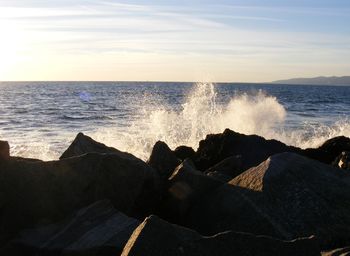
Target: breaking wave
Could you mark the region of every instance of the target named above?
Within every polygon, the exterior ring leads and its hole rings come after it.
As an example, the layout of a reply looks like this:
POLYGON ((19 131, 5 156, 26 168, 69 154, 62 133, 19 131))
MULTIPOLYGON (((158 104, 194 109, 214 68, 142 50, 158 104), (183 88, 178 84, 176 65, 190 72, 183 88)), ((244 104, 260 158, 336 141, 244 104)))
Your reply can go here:
POLYGON ((253 94, 241 93, 234 96, 227 102, 219 104, 215 87, 212 83, 197 83, 179 109, 163 104, 153 104, 160 99, 153 98, 154 102, 149 98, 139 111, 138 116, 127 128, 119 129, 101 129, 91 136, 98 140, 102 141, 119 149, 133 153, 144 160, 148 158, 153 146, 158 139, 164 141, 173 149, 180 145, 187 145, 196 149, 200 140, 204 139, 207 134, 223 132, 227 128, 243 134, 256 134, 269 139, 276 139, 288 144, 304 148, 320 146, 325 140, 339 135, 350 136, 350 123, 348 119, 340 121, 331 126, 316 124, 300 123, 299 128, 292 130, 285 125, 287 113, 283 105, 274 97, 259 91, 253 94))
MULTIPOLYGON (((226 100, 218 96, 214 83, 197 83, 190 91, 183 101, 178 105, 167 104, 162 97, 149 94, 134 104, 134 111, 128 121, 114 120, 115 126, 97 127, 84 132, 96 140, 117 148, 120 150, 129 152, 145 160, 148 158, 153 146, 158 139, 164 141, 173 149, 180 145, 187 145, 196 149, 200 140, 204 139, 207 134, 223 132, 227 128, 245 134, 256 134, 269 139, 277 139, 287 144, 305 148, 318 146, 328 139, 337 136, 342 135, 350 137, 350 120, 346 117, 330 125, 325 125, 320 122, 308 123, 300 116, 300 123, 293 127, 288 126, 287 118, 289 114, 277 98, 267 94, 262 90, 251 93, 237 93, 232 96, 226 95, 226 100)), ((10 141, 12 155, 36 158, 46 160, 57 159, 68 146, 77 133, 74 129, 70 131, 66 130, 55 130, 51 140, 40 131, 34 132, 24 132, 22 137, 15 135, 11 138, 0 132, 0 136, 10 141)))

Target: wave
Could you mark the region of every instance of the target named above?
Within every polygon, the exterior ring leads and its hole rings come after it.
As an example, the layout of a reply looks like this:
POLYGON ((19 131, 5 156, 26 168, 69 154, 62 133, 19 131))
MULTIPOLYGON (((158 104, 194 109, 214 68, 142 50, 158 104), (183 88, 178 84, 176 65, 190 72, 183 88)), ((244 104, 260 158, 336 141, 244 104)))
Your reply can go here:
POLYGON ((207 134, 220 133, 227 128, 245 134, 256 134, 269 139, 277 139, 287 144, 303 148, 319 146, 328 139, 339 135, 350 136, 350 121, 346 119, 337 122, 330 126, 320 124, 300 123, 297 128, 292 130, 286 126, 287 111, 277 98, 269 95, 262 91, 251 94, 246 93, 236 94, 227 103, 218 103, 215 85, 211 83, 198 83, 193 88, 179 110, 165 104, 157 104, 160 100, 148 95, 137 114, 138 118, 126 128, 120 129, 101 129, 92 135, 95 139, 102 141, 119 149, 133 153, 144 160, 148 158, 153 146, 158 139, 164 141, 173 149, 180 145, 187 145, 196 149, 200 140, 204 139, 207 134))
MULTIPOLYGON (((94 131, 86 133, 96 140, 117 148, 131 153, 144 160, 148 158, 153 146, 158 139, 164 141, 173 149, 180 145, 187 145, 196 149, 200 140, 204 139, 207 134, 220 133, 227 128, 245 134, 256 134, 269 139, 276 139, 288 144, 303 148, 320 146, 324 141, 333 137, 342 135, 350 137, 350 121, 347 117, 330 125, 319 123, 307 123, 301 118, 299 123, 295 124, 296 128, 289 127, 286 121, 288 114, 285 108, 276 97, 267 94, 263 91, 257 91, 253 93, 237 93, 223 103, 219 98, 214 83, 197 83, 191 90, 180 106, 169 105, 161 98, 148 94, 136 104, 137 108, 133 110, 131 121, 122 124, 119 119, 114 127, 101 127, 94 131)), ((59 136, 49 140, 39 138, 48 138, 38 132, 26 135, 30 140, 18 138, 13 141, 5 136, 0 136, 10 140, 12 154, 20 156, 38 158, 46 160, 57 159, 62 152, 67 148, 76 134, 72 131, 56 131, 59 136)), ((101 116, 82 116, 64 116, 66 120, 101 119, 101 116)))
POLYGON ((62 114, 61 119, 66 120, 74 121, 87 120, 112 120, 112 118, 108 116, 101 115, 97 115, 91 116, 92 115, 80 116, 67 115, 63 115, 62 114))

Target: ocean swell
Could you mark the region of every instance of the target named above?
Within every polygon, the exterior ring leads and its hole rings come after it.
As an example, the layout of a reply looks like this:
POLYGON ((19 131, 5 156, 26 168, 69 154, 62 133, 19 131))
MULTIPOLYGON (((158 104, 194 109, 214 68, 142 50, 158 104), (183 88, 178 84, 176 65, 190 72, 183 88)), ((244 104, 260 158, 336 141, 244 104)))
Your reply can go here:
POLYGON ((227 128, 245 134, 256 134, 269 139, 277 139, 287 144, 305 148, 318 146, 328 139, 339 135, 350 136, 350 120, 341 120, 330 126, 319 124, 300 123, 297 129, 292 130, 284 125, 287 114, 285 107, 275 97, 268 95, 261 90, 251 94, 246 93, 236 94, 227 103, 219 103, 214 83, 198 83, 193 88, 181 106, 178 110, 172 109, 171 106, 155 104, 149 97, 145 103, 138 111, 137 118, 126 129, 101 129, 92 135, 95 139, 102 141, 119 149, 130 152, 143 159, 147 159, 153 146, 158 139, 164 141, 173 149, 180 145, 187 145, 196 149, 200 140, 205 138, 207 134, 223 132, 227 128))
MULTIPOLYGON (((329 125, 319 121, 307 122, 301 114, 292 128, 288 121, 289 115, 297 115, 287 111, 287 107, 282 104, 276 97, 272 96, 261 90, 253 92, 239 92, 229 95, 218 95, 216 86, 211 83, 199 83, 194 85, 180 104, 167 104, 162 95, 147 94, 131 107, 126 107, 130 115, 127 119, 120 120, 119 113, 115 113, 113 119, 108 118, 108 125, 104 125, 105 116, 97 117, 84 116, 84 120, 89 117, 95 125, 86 130, 81 130, 96 140, 117 148, 120 150, 129 152, 145 160, 148 158, 153 146, 158 139, 164 141, 173 149, 180 145, 187 145, 196 149, 200 140, 204 139, 207 134, 220 133, 227 128, 246 134, 256 134, 269 139, 277 139, 287 144, 303 148, 320 146, 324 141, 333 137, 342 135, 350 137, 350 119, 346 116, 329 125), (96 122, 102 118, 102 122, 96 122)), ((4 130, 0 131, 0 138, 10 141, 12 155, 27 157, 38 158, 45 160, 57 159, 74 138, 78 131, 51 127, 47 124, 51 133, 45 133, 32 129, 25 131, 9 133, 4 130), (49 138, 48 134, 52 134, 49 138)), ((65 121, 77 124, 83 115, 79 116, 64 116, 65 121)))

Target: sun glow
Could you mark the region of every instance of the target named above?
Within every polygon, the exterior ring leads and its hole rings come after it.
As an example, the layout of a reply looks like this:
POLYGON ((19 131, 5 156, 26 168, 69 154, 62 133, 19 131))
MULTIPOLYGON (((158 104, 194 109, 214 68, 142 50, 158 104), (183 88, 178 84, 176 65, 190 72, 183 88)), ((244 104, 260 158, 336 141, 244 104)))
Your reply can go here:
POLYGON ((6 78, 9 74, 14 72, 14 68, 21 58, 22 47, 24 44, 24 39, 20 32, 19 28, 15 26, 15 24, 9 20, 4 20, 0 19, 0 80, 6 80, 6 78))

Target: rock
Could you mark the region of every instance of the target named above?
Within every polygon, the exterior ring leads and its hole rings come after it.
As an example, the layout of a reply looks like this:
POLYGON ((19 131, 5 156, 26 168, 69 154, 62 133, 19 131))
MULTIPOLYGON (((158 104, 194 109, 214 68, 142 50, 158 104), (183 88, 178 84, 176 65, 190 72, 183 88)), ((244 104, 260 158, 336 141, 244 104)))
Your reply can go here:
POLYGON ((221 134, 217 134, 207 135, 205 140, 200 141, 198 150, 196 151, 195 164, 199 170, 204 171, 228 157, 237 155, 241 155, 242 159, 242 172, 251 167, 259 164, 270 156, 274 154, 285 152, 301 152, 301 150, 297 148, 288 146, 276 140, 268 140, 256 135, 244 135, 227 129, 221 134))
POLYGON ((27 230, 22 231, 18 238, 14 239, 8 246, 1 251, 2 255, 78 255, 119 255, 133 232, 140 223, 138 220, 129 217, 114 209, 110 201, 106 200, 102 200, 80 210, 68 218, 60 222, 27 230))
POLYGON ((205 174, 209 176, 220 180, 224 182, 227 182, 242 173, 242 160, 240 155, 236 156, 231 156, 223 160, 217 164, 205 171, 205 174))
POLYGON ((198 233, 190 229, 182 228, 179 226, 170 224, 167 222, 160 219, 156 216, 152 215, 144 220, 135 230, 124 248, 121 256, 144 255, 150 255, 154 256, 161 255, 166 255, 170 256, 175 255, 179 255, 176 253, 183 253, 181 255, 186 255, 186 251, 182 251, 182 244, 188 241, 192 241, 201 237, 198 233))
POLYGON ((278 255, 284 256, 291 255, 307 256, 320 255, 318 245, 314 238, 304 238, 292 241, 284 241, 262 236, 255 236, 251 234, 239 233, 230 231, 222 233, 209 237, 204 237, 200 235, 192 230, 168 223, 155 216, 151 216, 144 221, 134 232, 128 242, 123 251, 122 256, 150 255, 154 256, 161 255, 175 256, 186 255, 198 255, 207 256, 215 255, 219 256, 236 255, 253 255, 257 256, 278 255))
POLYGON ((117 150, 117 149, 110 147, 109 147, 104 144, 97 142, 91 138, 87 136, 82 133, 78 133, 78 134, 72 143, 65 152, 61 155, 60 159, 62 159, 77 156, 88 153, 101 153, 116 154, 124 158, 137 159, 136 157, 131 154, 117 150))
POLYGON ((16 161, 32 162, 43 162, 42 160, 38 159, 31 158, 17 157, 11 156, 11 158, 9 159, 16 161))
POLYGON ((109 199, 115 208, 132 217, 140 218, 148 215, 155 207, 160 199, 160 185, 159 177, 155 170, 139 159, 132 159, 127 156, 123 157, 116 154, 106 154, 91 153, 65 159, 57 161, 41 162, 32 162, 11 160, 0 163, 0 185, 1 189, 0 198, 0 243, 14 235, 23 228, 29 228, 35 225, 55 222, 67 216, 73 212, 96 201, 103 199, 109 199))
POLYGON ((332 163, 336 157, 340 155, 343 151, 350 151, 350 138, 348 138, 343 136, 339 136, 328 140, 322 144, 319 148, 313 149, 307 149, 302 153, 306 156, 328 164, 332 164, 332 163))
POLYGON ((204 196, 193 206, 188 214, 188 226, 202 233, 210 235, 230 229, 238 231, 270 236, 287 240, 314 235, 319 239, 322 249, 336 248, 350 244, 350 174, 341 170, 308 158, 292 153, 283 153, 272 156, 258 166, 251 168, 224 185, 204 196))
POLYGON ((332 164, 335 158, 340 155, 342 151, 350 151, 350 138, 342 136, 336 137, 326 141, 325 143, 318 148, 310 148, 303 150, 299 148, 288 146, 281 142, 274 140, 268 140, 256 135, 244 135, 227 129, 221 134, 215 134, 207 135, 206 139, 201 141, 200 142, 194 161, 199 170, 204 171, 228 157, 236 155, 242 155, 242 171, 259 164, 270 156, 278 153, 291 152, 300 154, 327 164, 332 164))
POLYGON ((188 159, 181 164, 177 167, 171 177, 169 178, 168 187, 163 199, 162 204, 161 211, 161 215, 167 219, 173 222, 182 224, 186 217, 188 211, 196 201, 200 199, 204 194, 208 193, 223 184, 223 183, 215 179, 209 177, 198 171, 194 169, 193 163, 188 159))
POLYGON ((333 163, 333 166, 343 169, 350 170, 350 151, 343 151, 335 160, 333 163))
POLYGON ((175 156, 182 161, 183 161, 187 158, 192 159, 194 159, 195 155, 195 150, 194 152, 193 148, 186 146, 179 146, 174 150, 175 156))
POLYGON ((339 248, 334 250, 323 252, 320 254, 323 256, 350 256, 350 247, 347 247, 343 248, 339 248))
POLYGON ((8 159, 10 156, 10 150, 9 143, 6 141, 0 141, 0 159, 8 159))
POLYGON ((172 173, 177 166, 181 163, 180 161, 167 145, 167 144, 161 141, 157 141, 152 150, 152 152, 148 161, 147 162, 150 166, 157 170, 160 175, 163 179, 167 179, 172 173))

